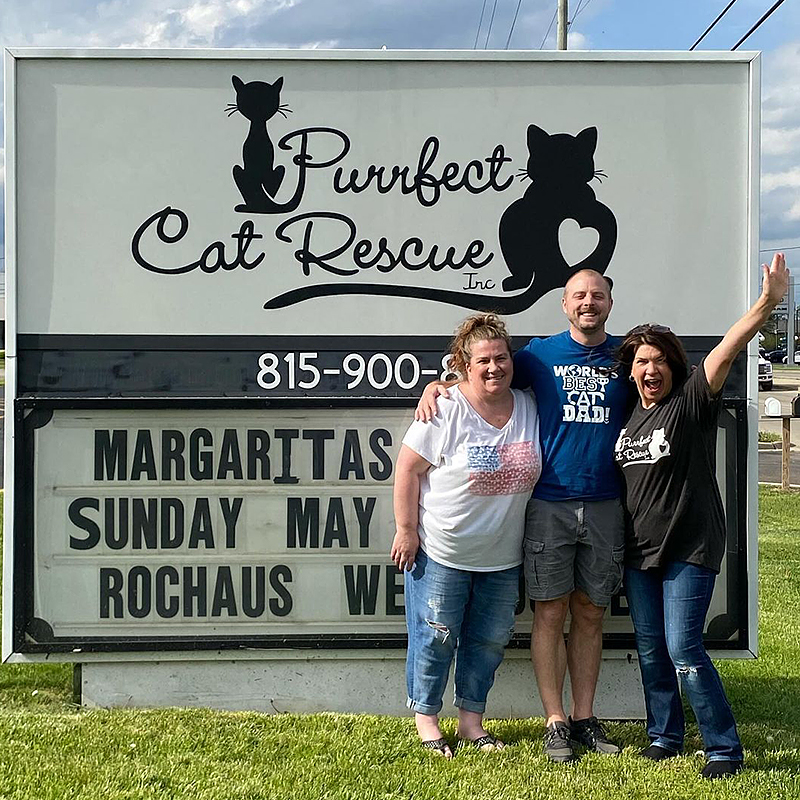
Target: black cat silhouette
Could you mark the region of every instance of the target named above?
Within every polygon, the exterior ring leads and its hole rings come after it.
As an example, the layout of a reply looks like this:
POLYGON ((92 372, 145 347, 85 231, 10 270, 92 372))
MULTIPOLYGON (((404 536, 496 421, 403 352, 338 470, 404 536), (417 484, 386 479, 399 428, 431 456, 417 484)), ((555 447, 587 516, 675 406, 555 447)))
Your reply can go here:
POLYGON ((614 253, 617 237, 617 222, 611 210, 597 199, 589 183, 592 179, 606 176, 594 167, 594 156, 598 133, 596 127, 588 127, 575 136, 566 133, 550 134, 532 123, 527 130, 528 162, 520 177, 532 180, 523 196, 511 204, 502 215, 499 226, 500 247, 511 276, 503 280, 502 287, 505 292, 524 289, 520 294, 499 296, 407 286, 372 284, 325 284, 300 288, 275 297, 263 306, 267 309, 283 308, 313 297, 362 294, 416 298, 451 304, 474 310, 512 314, 524 311, 552 289, 564 286, 571 275, 587 267, 604 274, 614 253), (570 265, 564 257, 559 244, 559 227, 567 219, 575 220, 581 228, 592 228, 598 232, 598 243, 593 252, 576 265, 570 265))
POLYGON ((563 133, 551 135, 532 123, 527 129, 528 161, 522 177, 530 179, 531 183, 523 197, 511 204, 501 217, 499 231, 500 244, 504 259, 511 275, 504 280, 502 286, 504 292, 535 287, 540 296, 554 288, 564 285, 571 274, 589 267, 603 274, 609 264, 616 245, 617 225, 613 213, 597 199, 589 183, 595 177, 605 177, 605 173, 595 170, 594 159, 598 133, 596 127, 586 128, 575 136, 563 133), (571 265, 565 260, 559 244, 559 230, 562 223, 569 219, 576 221, 581 228, 592 228, 598 232, 598 243, 593 252, 577 264, 571 265))
POLYGON ((274 199, 280 188, 285 174, 284 166, 274 166, 274 147, 267 129, 267 122, 277 113, 285 116, 290 110, 287 105, 280 102, 280 92, 283 85, 283 77, 278 78, 273 84, 261 81, 243 82, 238 76, 232 75, 232 83, 236 91, 236 103, 228 105, 228 115, 238 112, 251 122, 243 147, 243 166, 235 165, 232 170, 234 180, 245 203, 235 206, 235 211, 253 213, 279 213, 294 210, 299 202, 298 192, 288 203, 280 204, 274 199))

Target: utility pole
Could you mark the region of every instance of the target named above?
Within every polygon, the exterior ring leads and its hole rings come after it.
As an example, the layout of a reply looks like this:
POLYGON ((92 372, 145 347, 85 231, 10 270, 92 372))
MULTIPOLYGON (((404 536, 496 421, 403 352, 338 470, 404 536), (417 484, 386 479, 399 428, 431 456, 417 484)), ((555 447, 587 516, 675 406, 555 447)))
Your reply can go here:
POLYGON ((557 50, 567 50, 568 7, 568 0, 558 0, 558 12, 557 35, 557 50))

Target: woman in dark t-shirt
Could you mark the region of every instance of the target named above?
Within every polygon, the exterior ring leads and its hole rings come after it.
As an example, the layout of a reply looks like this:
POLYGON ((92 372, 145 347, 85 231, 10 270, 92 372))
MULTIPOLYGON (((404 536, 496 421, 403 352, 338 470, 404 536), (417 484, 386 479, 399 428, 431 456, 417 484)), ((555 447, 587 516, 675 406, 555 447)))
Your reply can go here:
POLYGON ((619 362, 635 384, 639 396, 615 444, 615 458, 622 476, 626 523, 626 592, 635 631, 647 711, 647 728, 651 743, 641 754, 655 761, 677 755, 683 748, 684 721, 677 676, 694 711, 704 741, 708 762, 700 774, 711 779, 734 774, 741 770, 743 755, 733 715, 717 672, 705 650, 701 636, 725 545, 724 513, 715 475, 716 430, 722 389, 734 358, 765 322, 788 288, 788 277, 783 254, 777 253, 764 273, 761 295, 751 309, 735 324, 692 373, 679 339, 667 328, 657 325, 639 325, 628 333, 618 351, 619 362))

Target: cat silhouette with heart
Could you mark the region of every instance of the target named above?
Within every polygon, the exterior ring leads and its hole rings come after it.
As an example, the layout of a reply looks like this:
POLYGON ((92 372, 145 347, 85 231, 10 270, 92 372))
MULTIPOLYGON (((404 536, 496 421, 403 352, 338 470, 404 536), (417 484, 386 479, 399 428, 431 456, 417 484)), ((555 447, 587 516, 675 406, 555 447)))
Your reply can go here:
POLYGON ((598 135, 597 127, 589 127, 574 136, 566 133, 549 134, 534 123, 527 128, 528 161, 519 178, 531 181, 522 197, 511 203, 501 216, 498 233, 501 252, 510 274, 501 282, 504 293, 524 290, 516 294, 496 295, 387 284, 316 284, 287 292, 265 302, 264 309, 282 308, 315 297, 364 294, 415 298, 441 302, 475 310, 511 314, 526 310, 551 290, 565 285, 572 274, 588 267, 603 274, 612 259, 617 239, 617 221, 611 210, 597 199, 589 181, 606 177, 604 171, 595 169, 594 158, 598 135), (566 220, 573 220, 583 229, 590 228, 597 232, 598 240, 593 252, 575 264, 570 264, 562 253, 558 230, 566 220))
POLYGON ((605 177, 605 173, 595 169, 594 158, 598 135, 596 127, 586 128, 575 136, 566 133, 550 134, 532 123, 527 129, 528 161, 521 177, 532 181, 522 197, 510 205, 501 217, 499 229, 499 240, 504 259, 511 274, 502 283, 503 290, 508 292, 536 287, 539 297, 556 287, 564 286, 572 273, 588 268, 603 273, 608 266, 616 246, 617 224, 613 213, 597 199, 589 183, 595 178, 605 177), (574 220, 582 228, 592 228, 598 232, 598 242, 592 253, 573 266, 565 259, 559 240, 560 226, 567 220, 574 220))

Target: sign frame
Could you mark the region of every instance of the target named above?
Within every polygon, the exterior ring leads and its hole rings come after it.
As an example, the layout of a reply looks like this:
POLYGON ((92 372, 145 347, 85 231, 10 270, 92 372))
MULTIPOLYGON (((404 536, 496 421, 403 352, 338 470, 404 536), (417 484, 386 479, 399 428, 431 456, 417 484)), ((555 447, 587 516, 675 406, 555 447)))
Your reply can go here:
MULTIPOLYGON (((5 530, 15 534, 4 538, 3 635, 2 658, 6 661, 41 661, 53 654, 78 662, 86 660, 87 653, 68 643, 61 647, 27 648, 21 635, 19 609, 23 606, 25 550, 18 546, 18 529, 25 517, 25 461, 23 428, 24 416, 33 408, 57 407, 72 408, 173 408, 177 398, 146 397, 117 399, 106 396, 76 398, 36 396, 22 398, 18 389, 18 360, 19 342, 17 322, 18 273, 17 266, 16 72, 20 59, 193 59, 269 59, 315 61, 447 61, 630 62, 743 63, 749 67, 749 157, 748 161, 747 248, 750 264, 758 263, 760 80, 760 55, 752 52, 719 53, 715 52, 582 52, 370 51, 226 50, 152 50, 9 48, 5 50, 6 210, 6 408, 13 411, 14 424, 6 424, 4 442, 6 470, 4 505, 5 530)), ((757 347, 753 342, 740 360, 744 392, 735 397, 735 414, 743 436, 736 445, 745 467, 736 477, 736 491, 741 495, 739 521, 740 586, 747 589, 740 597, 742 625, 740 637, 731 643, 715 642, 716 649, 726 656, 753 657, 757 652, 757 586, 758 564, 757 521, 757 450, 753 431, 757 430, 757 347)), ((407 407, 411 401, 400 398, 349 398, 279 399, 265 401, 264 397, 186 397, 179 399, 185 408, 263 408, 267 403, 275 408, 386 406, 407 407)), ((101 642, 87 648, 99 653, 148 652, 161 649, 160 644, 136 640, 127 645, 118 642, 105 647, 101 642)), ((374 649, 403 647, 402 638, 368 641, 349 636, 350 640, 335 647, 374 649)), ((218 640, 202 642, 177 642, 173 650, 218 649, 249 646, 247 642, 224 643, 218 640)), ((751 269, 742 277, 748 304, 757 296, 757 285, 751 269)), ((283 641, 283 647, 324 648, 324 644, 310 637, 304 642, 283 641)), ((616 642, 606 638, 605 646, 614 649, 631 649, 631 637, 616 642)), ((527 647, 526 639, 517 637, 512 646, 527 647)))

